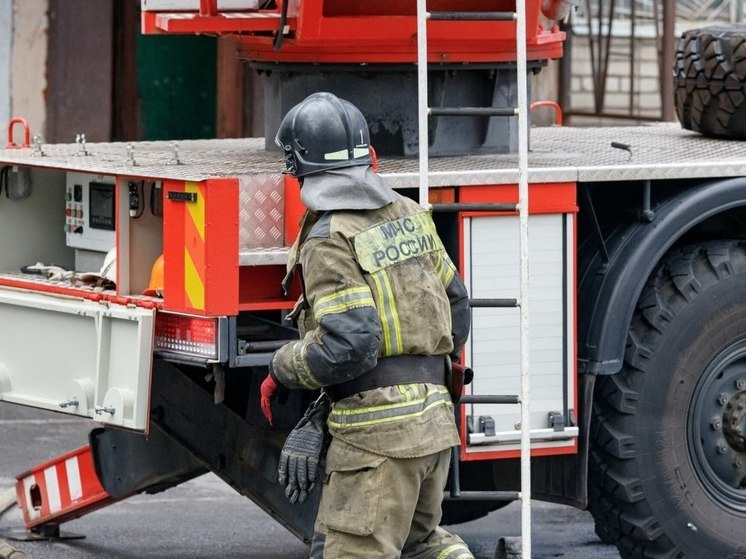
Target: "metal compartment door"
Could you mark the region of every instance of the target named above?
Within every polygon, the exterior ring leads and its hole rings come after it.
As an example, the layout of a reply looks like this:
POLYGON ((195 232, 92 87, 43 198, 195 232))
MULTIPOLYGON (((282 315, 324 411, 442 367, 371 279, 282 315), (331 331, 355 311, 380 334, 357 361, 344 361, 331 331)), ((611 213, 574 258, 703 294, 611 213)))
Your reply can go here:
POLYGON ((101 422, 142 431, 148 430, 154 311, 145 309, 69 297, 54 296, 0 287, 0 400, 88 417, 101 422))
MULTIPOLYGON (((544 214, 529 216, 529 278, 530 318, 529 341, 531 389, 531 427, 532 449, 574 446, 578 428, 570 425, 568 419, 573 415, 575 387, 574 344, 573 218, 573 214, 544 214), (553 417, 562 420, 553 425, 553 417)), ((517 216, 467 218, 464 225, 465 263, 464 277, 472 298, 509 298, 519 296, 519 225, 517 216)), ((471 395, 520 394, 520 318, 518 308, 481 308, 473 310, 473 327, 467 346, 467 358, 475 373, 475 379, 467 389, 471 395)), ((520 407, 516 405, 475 404, 465 406, 471 427, 467 440, 467 453, 517 449, 520 437, 520 407)))

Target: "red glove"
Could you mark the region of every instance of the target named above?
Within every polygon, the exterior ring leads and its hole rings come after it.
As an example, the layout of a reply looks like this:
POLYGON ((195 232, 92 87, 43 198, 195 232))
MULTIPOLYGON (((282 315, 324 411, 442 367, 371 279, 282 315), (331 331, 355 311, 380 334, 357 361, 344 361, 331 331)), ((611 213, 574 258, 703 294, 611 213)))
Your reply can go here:
POLYGON ((261 399, 260 404, 262 413, 270 425, 272 425, 273 419, 271 405, 271 400, 273 396, 277 391, 279 387, 277 383, 269 373, 262 383, 260 389, 261 399))

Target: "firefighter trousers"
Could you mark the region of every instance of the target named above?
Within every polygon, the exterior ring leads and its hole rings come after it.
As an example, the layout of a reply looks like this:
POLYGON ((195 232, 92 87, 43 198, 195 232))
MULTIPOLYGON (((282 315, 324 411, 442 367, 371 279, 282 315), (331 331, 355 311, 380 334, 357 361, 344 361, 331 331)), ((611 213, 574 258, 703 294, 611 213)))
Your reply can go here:
POLYGON ((474 559, 463 540, 439 527, 443 493, 449 469, 450 449, 417 458, 391 458, 369 453, 353 447, 334 438, 327 454, 326 477, 310 552, 311 559, 368 559, 372 558, 445 559, 474 559))

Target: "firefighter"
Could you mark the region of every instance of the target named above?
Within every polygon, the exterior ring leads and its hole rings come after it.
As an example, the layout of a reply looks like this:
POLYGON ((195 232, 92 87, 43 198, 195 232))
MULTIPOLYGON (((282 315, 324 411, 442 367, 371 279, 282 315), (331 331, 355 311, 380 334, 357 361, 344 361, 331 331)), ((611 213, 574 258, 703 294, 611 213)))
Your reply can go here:
POLYGON ((439 527, 442 498, 449 468, 451 448, 459 443, 448 383, 450 362, 458 356, 470 329, 470 313, 466 289, 436 232, 430 213, 413 201, 394 193, 373 170, 368 127, 362 113, 352 104, 329 93, 315 93, 291 109, 281 123, 275 140, 284 153, 285 171, 301 181, 301 198, 306 208, 299 235, 290 253, 286 286, 294 273, 300 274, 303 294, 291 316, 297 319, 302 338, 279 349, 271 360, 270 373, 261 386, 263 412, 271 424, 271 398, 281 389, 325 389, 287 439, 280 458, 279 479, 291 501, 304 500, 315 484, 327 424, 331 438, 326 457, 321 499, 310 554, 311 558, 404 557, 458 559, 473 558, 463 540, 439 527))

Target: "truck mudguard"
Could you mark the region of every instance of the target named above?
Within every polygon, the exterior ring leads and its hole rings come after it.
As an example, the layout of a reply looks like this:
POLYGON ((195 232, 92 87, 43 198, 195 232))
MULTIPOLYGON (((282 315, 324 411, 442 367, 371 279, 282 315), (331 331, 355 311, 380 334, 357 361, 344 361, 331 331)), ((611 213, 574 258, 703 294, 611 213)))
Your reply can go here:
POLYGON ((600 251, 593 256, 587 269, 579 271, 578 307, 584 310, 578 313, 578 360, 580 372, 605 375, 617 373, 622 367, 627 334, 636 305, 648 277, 666 252, 687 232, 700 223, 721 213, 740 206, 746 206, 746 178, 736 178, 703 183, 667 200, 655 209, 655 218, 650 222, 638 222, 614 232, 606 241, 608 262, 600 251))

